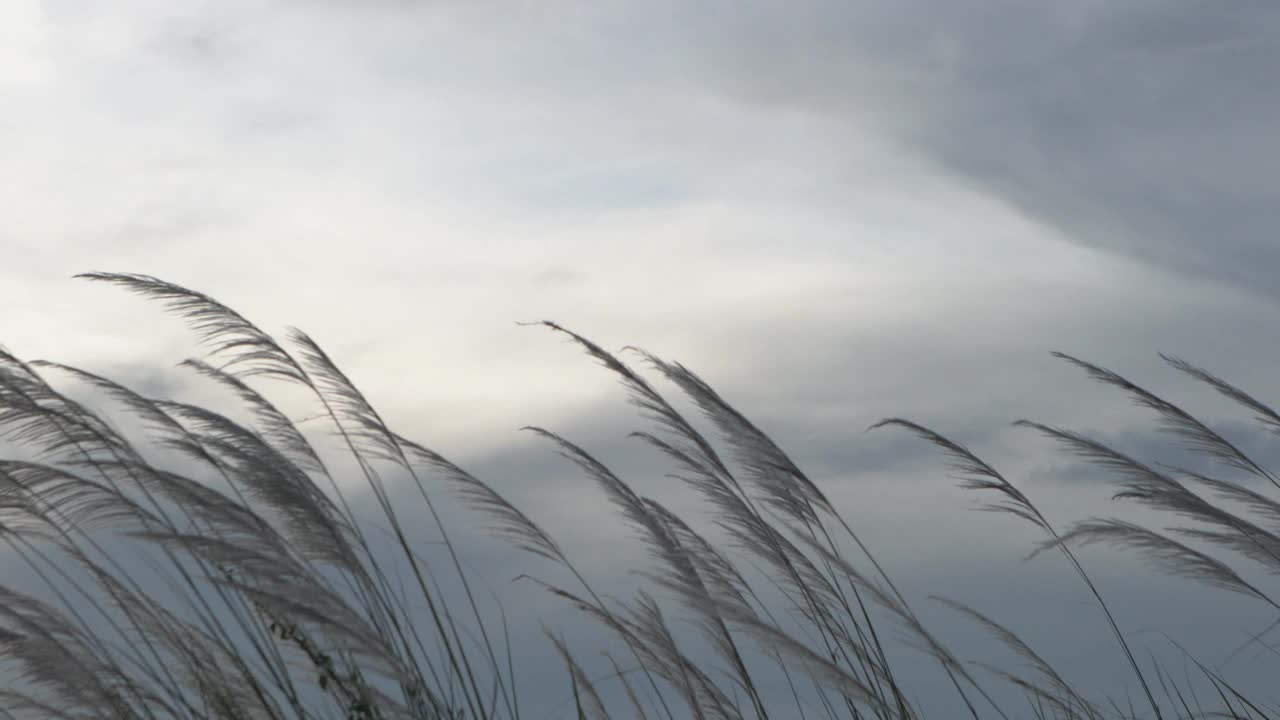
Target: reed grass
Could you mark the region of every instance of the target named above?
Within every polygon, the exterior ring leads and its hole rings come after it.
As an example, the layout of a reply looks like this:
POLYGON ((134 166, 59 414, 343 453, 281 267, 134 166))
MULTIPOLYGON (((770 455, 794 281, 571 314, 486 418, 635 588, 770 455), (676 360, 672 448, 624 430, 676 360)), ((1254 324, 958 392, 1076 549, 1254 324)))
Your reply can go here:
MULTIPOLYGON (((521 697, 506 618, 488 607, 454 537, 439 506, 441 481, 472 510, 483 531, 529 554, 531 586, 562 600, 614 638, 604 676, 552 627, 544 633, 562 664, 573 717, 712 718, 919 718, 915 679, 901 669, 904 648, 920 652, 937 665, 954 699, 953 715, 978 718, 1271 717, 1275 710, 1237 691, 1221 673, 1196 661, 1207 699, 1136 649, 1073 548, 1099 542, 1136 551, 1156 568, 1280 608, 1265 588, 1228 564, 1242 558, 1280 572, 1280 478, 1188 412, 1110 371, 1063 353, 1057 356, 1154 413, 1161 429, 1221 469, 1220 475, 1145 463, 1075 431, 1029 421, 1018 422, 1114 477, 1116 496, 1178 519, 1176 528, 1153 528, 1114 518, 1089 518, 1058 530, 1024 491, 957 441, 907 419, 890 418, 873 425, 917 435, 944 454, 961 486, 990 499, 986 509, 1016 517, 1045 536, 1034 552, 1059 552, 1097 605, 1141 701, 1127 706, 1077 687, 1019 635, 979 610, 946 598, 933 598, 989 633, 1011 651, 1008 668, 970 661, 941 641, 824 492, 783 449, 690 369, 632 347, 616 355, 557 323, 540 324, 569 340, 614 376, 650 427, 635 433, 713 513, 712 526, 702 528, 634 488, 586 449, 550 429, 528 427, 596 487, 647 553, 642 590, 620 599, 588 577, 550 531, 488 484, 435 451, 394 431, 316 341, 295 329, 279 341, 224 304, 196 291, 141 274, 91 273, 81 276, 158 301, 187 322, 208 349, 208 358, 187 360, 182 368, 211 382, 235 402, 243 419, 203 406, 146 395, 84 369, 0 352, 0 429, 19 457, 0 461, 0 536, 38 587, 0 586, 0 718, 348 718, 366 720, 537 717, 521 697), (314 410, 304 416, 284 412, 266 393, 282 384, 303 388, 314 410), (301 426, 317 418, 328 424, 342 458, 340 471, 301 426), (428 559, 406 530, 425 521, 437 532, 443 551, 428 559), (698 416, 685 414, 645 376, 667 382, 698 416), (357 499, 373 503, 374 519, 356 512, 357 499), (118 430, 120 417, 136 426, 134 434, 118 430), (405 486, 415 495, 414 507, 401 501, 405 486)), ((1227 381, 1176 357, 1168 365, 1251 412, 1265 429, 1280 434, 1280 413, 1227 381)), ((1267 628, 1245 645, 1266 647, 1267 628)))

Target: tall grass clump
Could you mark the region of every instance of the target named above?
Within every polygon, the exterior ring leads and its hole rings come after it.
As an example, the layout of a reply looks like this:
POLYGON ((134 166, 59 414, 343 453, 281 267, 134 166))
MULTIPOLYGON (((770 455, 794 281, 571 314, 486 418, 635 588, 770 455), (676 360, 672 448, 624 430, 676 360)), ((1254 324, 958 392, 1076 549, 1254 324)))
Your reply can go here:
MULTIPOLYGON (((0 464, 0 536, 37 587, 0 586, 0 718, 347 718, 365 720, 541 717, 522 700, 506 617, 486 599, 454 539, 475 525, 529 554, 528 582, 564 601, 614 639, 603 662, 588 662, 552 627, 546 642, 562 663, 571 718, 919 718, 918 689, 903 668, 907 651, 923 651, 953 698, 952 718, 1270 717, 1213 668, 1197 664, 1213 696, 1201 699, 1189 679, 1179 683, 1135 646, 1073 548, 1097 542, 1126 547, 1172 573, 1280 606, 1219 556, 1237 556, 1279 571, 1280 478, 1192 415, 1108 370, 1067 355, 1058 356, 1154 412, 1165 430, 1224 470, 1219 474, 1143 463, 1073 430, 1021 421, 1080 458, 1112 472, 1121 498, 1180 519, 1169 531, 1104 517, 1056 528, 1029 495, 962 445, 908 419, 888 418, 872 427, 905 430, 931 443, 949 459, 962 486, 991 498, 987 508, 1029 524, 1044 536, 1034 553, 1059 552, 1102 613, 1113 651, 1123 658, 1140 701, 1125 705, 1078 689, 1018 634, 979 610, 945 598, 935 599, 1003 642, 1016 662, 1010 669, 966 660, 937 637, 824 492, 771 438, 690 369, 632 347, 616 354, 551 321, 540 325, 568 339, 617 379, 650 426, 634 433, 710 509, 714 523, 702 528, 635 488, 582 446, 548 428, 527 427, 595 487, 648 554, 639 591, 621 598, 588 577, 554 535, 488 484, 439 453, 393 430, 315 340, 297 329, 278 339, 205 294, 140 274, 89 273, 83 277, 155 299, 186 320, 208 349, 208 357, 182 363, 236 403, 234 413, 143 393, 90 371, 0 351, 0 431, 13 450, 0 464), (450 528, 439 491, 443 483, 476 514, 450 528), (285 384, 303 391, 310 409, 290 413, 266 393, 285 384), (308 422, 326 424, 337 459, 302 429, 308 422), (430 554, 410 537, 425 522, 440 541, 430 554), (649 376, 675 387, 679 404, 660 392, 649 376)), ((1250 410, 1267 429, 1280 434, 1280 414, 1230 383, 1175 357, 1168 364, 1250 410)))

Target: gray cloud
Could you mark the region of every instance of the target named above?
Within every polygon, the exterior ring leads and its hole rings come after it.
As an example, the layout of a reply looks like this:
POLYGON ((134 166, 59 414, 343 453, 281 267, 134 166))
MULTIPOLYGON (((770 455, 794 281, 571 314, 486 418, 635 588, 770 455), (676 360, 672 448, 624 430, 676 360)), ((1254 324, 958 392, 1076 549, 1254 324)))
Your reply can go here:
POLYGON ((930 117, 914 139, 951 167, 1061 227, 1079 242, 1111 249, 1161 265, 1274 294, 1270 270, 1280 258, 1273 235, 1279 219, 1275 189, 1280 172, 1280 156, 1272 139, 1280 107, 1268 88, 1268 70, 1280 59, 1275 8, 1256 3, 1216 9, 1192 3, 1161 3, 1099 12, 1066 29, 1013 21, 960 31, 973 55, 956 69, 956 78, 928 104, 930 117))
POLYGON ((1280 160, 1273 137, 1280 106, 1270 88, 1270 70, 1280 58, 1280 14, 1265 1, 1213 6, 1190 2, 1093 3, 1047 6, 999 2, 859 4, 806 13, 748 14, 750 26, 721 45, 715 73, 727 92, 757 105, 792 106, 861 122, 872 120, 884 134, 938 162, 948 170, 1062 230, 1065 239, 1274 296, 1271 268, 1276 265, 1277 187, 1280 160))

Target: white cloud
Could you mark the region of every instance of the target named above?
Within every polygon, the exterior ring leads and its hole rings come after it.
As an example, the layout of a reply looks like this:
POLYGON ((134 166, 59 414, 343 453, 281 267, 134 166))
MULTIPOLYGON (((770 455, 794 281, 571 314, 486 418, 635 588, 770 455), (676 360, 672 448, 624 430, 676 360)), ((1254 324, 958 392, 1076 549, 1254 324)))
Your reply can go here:
MULTIPOLYGON (((18 351, 85 363, 168 362, 184 338, 126 297, 65 279, 89 268, 147 272, 210 292, 273 329, 293 322, 316 334, 373 394, 418 423, 442 407, 458 419, 443 439, 466 445, 480 428, 519 426, 530 411, 567 416, 591 406, 610 385, 567 357, 562 347, 512 323, 552 317, 614 346, 632 343, 675 356, 752 394, 754 373, 789 368, 779 394, 821 387, 806 367, 839 376, 842 365, 874 369, 874 383, 845 378, 829 401, 867 400, 880 412, 933 404, 959 415, 984 405, 983 394, 965 391, 1016 372, 997 363, 1047 350, 1105 346, 1109 335, 1167 328, 1205 302, 1237 303, 1208 285, 1188 297, 1168 276, 1082 249, 964 177, 948 174, 885 125, 924 105, 911 94, 938 82, 926 69, 874 52, 911 25, 882 7, 854 26, 833 9, 776 16, 763 7, 716 26, 711 14, 684 13, 664 20, 657 9, 618 2, 570 12, 506 3, 360 6, 238 2, 191 6, 142 1, 111 7, 69 3, 15 25, 44 38, 23 46, 31 64, 50 69, 4 91, 13 131, 0 136, 0 226, 8 252, 0 300, 15 311, 4 340, 18 351), (973 386, 933 369, 960 358, 973 386), (546 402, 507 402, 530 387, 546 402)), ((944 35, 930 46, 948 58, 944 35)))

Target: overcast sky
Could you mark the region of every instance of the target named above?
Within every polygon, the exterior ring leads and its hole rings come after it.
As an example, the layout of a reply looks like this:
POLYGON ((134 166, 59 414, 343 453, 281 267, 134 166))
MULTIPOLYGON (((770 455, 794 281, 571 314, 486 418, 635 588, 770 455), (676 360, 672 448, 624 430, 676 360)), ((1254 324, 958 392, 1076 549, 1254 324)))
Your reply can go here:
MULTIPOLYGON (((69 279, 89 269, 148 273, 213 294, 271 330, 297 324, 320 340, 395 426, 503 487, 580 551, 628 543, 590 486, 518 427, 533 423, 562 431, 631 471, 635 484, 661 496, 665 468, 623 436, 643 425, 610 377, 560 337, 516 322, 551 318, 615 349, 630 343, 690 366, 769 432, 823 484, 915 598, 938 592, 971 603, 1037 640, 1084 686, 1123 669, 1089 659, 1110 638, 1067 567, 1053 557, 1020 564, 1035 537, 1011 520, 968 512, 975 498, 955 490, 935 453, 891 431, 862 432, 875 419, 902 414, 967 442, 1035 496, 1058 522, 1114 512, 1106 484, 1010 421, 1025 417, 1089 431, 1153 459, 1170 457, 1149 416, 1047 354, 1061 349, 1116 370, 1203 413, 1264 459, 1280 460, 1261 430, 1160 363, 1157 352, 1178 353, 1267 399, 1280 400, 1274 360, 1280 345, 1280 100, 1272 77, 1280 62, 1280 6, 1259 2, 934 0, 531 2, 428 0, 264 0, 83 2, 0 2, 0 340, 20 356, 55 358, 179 397, 194 384, 171 365, 198 350, 179 322, 124 292, 69 279)), ((1084 552, 1131 629, 1165 629, 1214 658, 1266 617, 1253 604, 1164 579, 1126 552, 1084 552)), ((975 638, 945 613, 932 613, 947 637, 975 638)), ((485 566, 502 593, 519 563, 485 566)))

